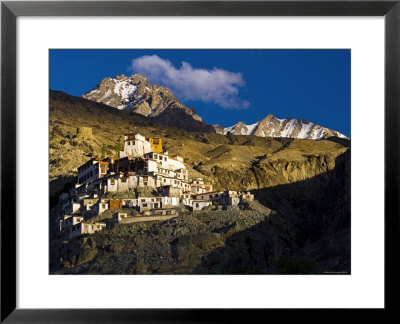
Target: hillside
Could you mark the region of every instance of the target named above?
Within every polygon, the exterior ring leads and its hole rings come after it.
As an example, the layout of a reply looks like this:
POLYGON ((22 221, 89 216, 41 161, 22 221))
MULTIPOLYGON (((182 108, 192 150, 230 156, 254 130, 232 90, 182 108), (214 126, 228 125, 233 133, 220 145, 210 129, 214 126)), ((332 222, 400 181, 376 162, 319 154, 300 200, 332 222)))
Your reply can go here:
MULTIPOLYGON (((211 210, 192 214, 182 213, 176 218, 162 223, 126 225, 75 240, 72 246, 66 246, 61 242, 52 242, 51 267, 53 272, 60 273, 272 273, 302 272, 304 267, 318 273, 332 269, 350 272, 350 141, 342 138, 332 137, 321 141, 281 138, 191 132, 157 123, 153 120, 131 111, 114 109, 100 103, 50 91, 50 194, 55 197, 76 177, 76 168, 94 156, 114 155, 116 145, 122 142, 124 134, 135 130, 147 137, 161 137, 165 148, 172 154, 183 156, 191 177, 203 177, 214 183, 216 189, 252 190, 261 205, 255 202, 245 210, 211 210), (93 134, 82 132, 82 126, 91 128, 93 134), (77 135, 77 128, 81 128, 81 133, 77 135)), ((51 222, 58 209, 54 208, 51 214, 51 222)))
POLYGON ((251 136, 236 136, 232 137, 207 133, 189 132, 176 128, 164 126, 136 113, 112 109, 104 105, 58 92, 50 92, 50 182, 65 177, 72 177, 76 175, 76 168, 94 156, 101 157, 103 145, 107 156, 115 154, 115 145, 123 142, 123 134, 136 130, 147 137, 162 137, 164 146, 171 154, 179 154, 185 158, 185 162, 192 174, 211 178, 219 188, 233 187, 231 189, 253 189, 304 180, 334 168, 336 157, 348 149, 349 141, 344 140, 340 143, 334 139, 319 141, 278 138, 263 138, 251 136), (80 137, 76 135, 78 127, 92 127, 92 136, 80 137), (255 171, 262 170, 266 173, 261 176, 255 171))

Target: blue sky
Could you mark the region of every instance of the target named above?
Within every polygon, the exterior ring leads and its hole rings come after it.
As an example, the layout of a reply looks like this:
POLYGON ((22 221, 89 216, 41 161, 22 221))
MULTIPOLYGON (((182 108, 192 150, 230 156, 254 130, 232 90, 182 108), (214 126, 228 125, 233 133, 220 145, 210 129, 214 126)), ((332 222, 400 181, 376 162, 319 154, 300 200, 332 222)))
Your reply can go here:
POLYGON ((142 73, 153 83, 161 84, 170 88, 181 102, 189 107, 193 107, 206 123, 228 127, 241 120, 250 125, 272 113, 278 118, 288 117, 305 119, 351 136, 350 128, 351 78, 351 50, 258 50, 50 50, 50 89, 64 91, 75 96, 79 96, 94 88, 104 77, 113 77, 123 73, 127 75, 142 73))

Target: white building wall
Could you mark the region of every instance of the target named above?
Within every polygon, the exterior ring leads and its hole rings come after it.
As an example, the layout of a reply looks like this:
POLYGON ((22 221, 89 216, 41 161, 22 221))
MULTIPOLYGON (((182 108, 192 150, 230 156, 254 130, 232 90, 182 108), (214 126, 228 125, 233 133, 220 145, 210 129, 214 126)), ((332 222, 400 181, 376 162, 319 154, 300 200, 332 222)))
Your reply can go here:
POLYGON ((92 160, 89 165, 79 171, 78 172, 78 181, 80 181, 80 184, 85 184, 90 182, 96 179, 100 178, 100 169, 99 161, 95 160, 92 160))
POLYGON ((113 215, 113 219, 115 222, 119 222, 122 220, 120 219, 124 219, 128 218, 128 217, 127 213, 121 213, 119 212, 113 215))
POLYGON ((167 162, 170 167, 172 167, 173 170, 178 169, 186 169, 186 167, 182 160, 180 161, 173 158, 168 157, 168 161, 167 162))
POLYGON ((171 197, 163 196, 165 197, 161 197, 161 208, 169 208, 180 205, 179 204, 179 198, 177 197, 171 197))
POLYGON ((132 208, 133 207, 139 206, 138 205, 138 199, 131 199, 129 203, 128 202, 128 206, 132 208))
POLYGON ((223 196, 224 193, 222 192, 213 192, 209 193, 206 193, 198 194, 194 196, 195 199, 206 200, 220 200, 223 196))
POLYGON ((109 203, 107 202, 103 202, 99 201, 101 202, 96 203, 92 208, 93 211, 98 215, 102 214, 105 211, 109 209, 109 203))
MULTIPOLYGON (((136 134, 134 139, 128 139, 127 135, 126 137, 125 135, 124 146, 124 150, 123 152, 127 155, 137 157, 143 157, 143 155, 147 153, 152 152, 151 144, 142 135, 138 134, 136 134)), ((120 157, 122 157, 121 155, 120 153, 120 157)))
POLYGON ((62 210, 63 215, 69 214, 73 214, 79 212, 81 207, 80 203, 74 202, 71 203, 65 206, 62 210))
MULTIPOLYGON (((161 168, 172 171, 179 169, 186 169, 186 167, 184 163, 182 158, 174 158, 170 157, 166 154, 156 153, 150 153, 145 156, 145 158, 150 159, 152 159, 148 161, 152 161, 157 163, 161 168)), ((171 174, 172 177, 175 174, 171 174)), ((158 171, 156 170, 150 170, 153 171, 158 171)))
POLYGON ((65 214, 64 219, 60 220, 60 230, 65 229, 67 229, 79 223, 84 221, 84 218, 80 216, 76 216, 66 215, 65 214))
POLYGON ((210 201, 205 201, 193 200, 192 204, 193 210, 202 210, 204 207, 209 206, 213 203, 210 201))
POLYGON ((146 160, 147 172, 153 172, 157 173, 158 171, 158 163, 156 161, 152 160, 146 160))
POLYGON ((147 175, 149 176, 145 176, 139 175, 141 176, 137 176, 137 186, 140 187, 150 187, 155 188, 156 186, 156 180, 153 176, 147 175))
POLYGON ((107 179, 107 190, 105 191, 110 192, 114 192, 118 191, 118 180, 120 179, 116 178, 109 178, 111 179, 107 179))
POLYGON ((107 179, 107 184, 106 188, 108 192, 124 192, 135 188, 139 186, 146 186, 155 187, 156 185, 155 180, 153 177, 149 176, 133 175, 135 176, 130 175, 132 176, 122 178, 118 176, 118 177, 107 179), (144 180, 147 178, 149 180, 144 180))
POLYGON ((72 238, 77 237, 83 234, 92 234, 105 228, 107 224, 103 223, 95 223, 91 224, 85 223, 82 222, 69 228, 69 238, 72 239, 72 238))
POLYGON ((140 212, 153 209, 156 208, 161 208, 161 204, 162 202, 160 198, 162 197, 139 197, 137 200, 137 206, 139 206, 139 208, 140 212))
POLYGON ((188 206, 192 206, 193 201, 192 200, 191 198, 182 198, 181 200, 184 205, 188 206))

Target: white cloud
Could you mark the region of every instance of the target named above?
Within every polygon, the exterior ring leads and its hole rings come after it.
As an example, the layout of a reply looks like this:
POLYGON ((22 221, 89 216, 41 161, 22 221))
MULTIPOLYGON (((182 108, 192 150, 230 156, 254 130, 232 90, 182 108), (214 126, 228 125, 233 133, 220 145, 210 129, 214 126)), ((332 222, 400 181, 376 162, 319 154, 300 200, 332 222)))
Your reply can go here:
POLYGON ((158 83, 170 88, 179 99, 186 100, 196 100, 210 103, 214 103, 226 109, 246 109, 251 105, 248 101, 240 99, 238 95, 238 87, 243 87, 245 84, 241 73, 235 73, 216 68, 210 69, 200 69, 194 68, 188 63, 184 61, 178 70, 169 60, 163 59, 156 55, 149 56, 147 55, 132 60, 131 70, 144 75, 153 83, 158 83))

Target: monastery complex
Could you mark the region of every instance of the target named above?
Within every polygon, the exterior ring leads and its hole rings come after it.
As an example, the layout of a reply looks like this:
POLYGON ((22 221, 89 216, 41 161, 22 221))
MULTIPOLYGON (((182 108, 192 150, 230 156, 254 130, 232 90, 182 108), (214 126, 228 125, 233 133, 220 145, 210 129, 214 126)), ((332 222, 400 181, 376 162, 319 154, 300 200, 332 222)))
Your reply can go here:
POLYGON ((61 206, 61 214, 59 221, 61 233, 70 239, 83 234, 90 234, 118 223, 131 223, 143 220, 168 219, 177 215, 177 207, 184 207, 192 211, 198 211, 211 205, 230 206, 237 206, 244 200, 253 200, 254 196, 248 192, 238 192, 229 190, 221 191, 214 191, 212 184, 205 182, 202 178, 190 179, 183 158, 179 156, 172 157, 163 148, 161 138, 146 138, 138 133, 125 134, 123 151, 118 152, 118 157, 108 157, 104 159, 91 159, 78 168, 78 180, 74 187, 70 189, 69 194, 65 193, 60 196, 61 206), (115 210, 112 220, 108 222, 94 222, 90 223, 85 220, 101 215, 108 210, 115 210), (122 208, 128 212, 121 212, 122 208))

